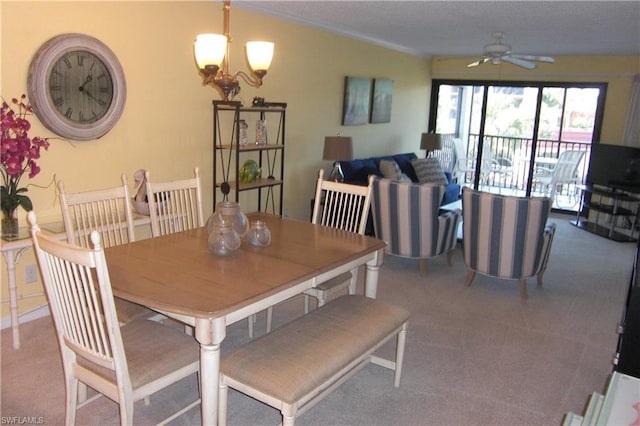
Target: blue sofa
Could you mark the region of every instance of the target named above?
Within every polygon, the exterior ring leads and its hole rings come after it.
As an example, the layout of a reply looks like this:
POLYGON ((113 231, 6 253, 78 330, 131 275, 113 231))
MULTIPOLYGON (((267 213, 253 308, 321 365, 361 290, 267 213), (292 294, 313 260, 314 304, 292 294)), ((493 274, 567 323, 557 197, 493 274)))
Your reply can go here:
MULTIPOLYGON (((395 155, 376 157, 364 159, 357 159, 339 162, 345 177, 345 183, 364 185, 368 185, 368 176, 372 174, 380 177, 384 177, 380 171, 379 165, 381 160, 392 160, 397 163, 401 171, 409 177, 414 182, 419 182, 410 160, 418 158, 414 153, 405 153, 395 155)), ((445 175, 449 183, 446 187, 444 196, 441 205, 452 203, 460 198, 460 185, 454 183, 451 173, 445 172, 445 175)))

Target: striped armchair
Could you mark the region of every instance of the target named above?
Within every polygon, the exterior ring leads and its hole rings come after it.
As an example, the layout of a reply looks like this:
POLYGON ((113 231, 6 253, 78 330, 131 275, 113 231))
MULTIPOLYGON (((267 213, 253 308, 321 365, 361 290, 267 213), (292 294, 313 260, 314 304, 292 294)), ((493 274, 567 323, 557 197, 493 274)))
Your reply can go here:
POLYGON ((447 261, 451 266, 451 257, 457 242, 457 231, 461 218, 461 210, 455 210, 440 215, 440 204, 445 192, 445 186, 392 181, 384 178, 374 177, 372 189, 372 201, 371 206, 375 233, 377 237, 386 241, 385 253, 396 256, 419 259, 421 275, 426 275, 426 259, 447 253, 447 261))
POLYGON ((534 197, 530 198, 500 195, 476 191, 464 186, 463 191, 463 241, 465 262, 468 268, 467 285, 471 284, 476 273, 494 277, 519 281, 520 293, 523 299, 527 298, 526 279, 537 275, 537 285, 542 286, 542 277, 546 268, 556 227, 554 223, 547 223, 552 201, 546 197, 534 197))

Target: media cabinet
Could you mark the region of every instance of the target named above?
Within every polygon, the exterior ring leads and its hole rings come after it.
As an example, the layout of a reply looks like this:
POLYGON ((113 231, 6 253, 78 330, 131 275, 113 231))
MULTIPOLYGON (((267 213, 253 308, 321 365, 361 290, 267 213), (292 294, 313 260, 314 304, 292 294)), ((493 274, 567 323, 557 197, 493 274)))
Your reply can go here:
POLYGON ((577 189, 581 192, 580 203, 576 217, 571 223, 580 228, 606 238, 620 242, 634 242, 638 239, 634 235, 640 200, 637 196, 614 187, 605 187, 586 185, 578 185, 577 189), (617 230, 619 226, 619 220, 626 220, 630 227, 630 234, 623 233, 617 230), (610 215, 610 222, 606 224, 600 224, 601 216, 610 215), (593 213, 593 220, 589 219, 590 213, 593 213), (587 219, 580 219, 582 214, 587 219))

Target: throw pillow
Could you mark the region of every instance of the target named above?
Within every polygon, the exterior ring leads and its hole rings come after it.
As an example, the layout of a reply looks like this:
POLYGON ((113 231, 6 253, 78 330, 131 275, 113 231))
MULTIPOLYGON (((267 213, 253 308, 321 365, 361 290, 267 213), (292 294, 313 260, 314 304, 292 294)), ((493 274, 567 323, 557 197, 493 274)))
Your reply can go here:
POLYGON ((414 169, 420 183, 429 183, 443 185, 447 185, 448 181, 437 158, 426 158, 422 159, 414 159, 410 161, 414 169))
POLYGON ((411 181, 409 177, 401 171, 399 165, 395 161, 391 160, 381 160, 379 165, 380 171, 385 178, 395 181, 405 182, 409 182, 411 181))

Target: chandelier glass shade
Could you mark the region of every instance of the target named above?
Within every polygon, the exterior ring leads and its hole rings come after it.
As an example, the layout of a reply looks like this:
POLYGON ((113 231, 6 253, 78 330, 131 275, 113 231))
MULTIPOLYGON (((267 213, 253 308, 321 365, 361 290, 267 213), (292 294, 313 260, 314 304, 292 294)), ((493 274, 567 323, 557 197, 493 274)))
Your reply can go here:
POLYGON ((223 61, 226 52, 227 38, 226 36, 218 34, 199 34, 194 45, 196 61, 200 69, 204 69, 207 65, 211 66, 212 65, 219 68, 223 61))
POLYGON ((203 75, 203 85, 214 84, 222 93, 226 102, 230 96, 237 94, 240 89, 238 78, 242 78, 246 83, 254 87, 262 86, 262 80, 271 64, 274 50, 274 44, 266 41, 251 41, 246 44, 247 59, 252 70, 251 74, 239 71, 234 74, 229 73, 229 53, 232 39, 229 32, 230 22, 230 0, 225 0, 223 8, 224 16, 224 34, 201 34, 197 36, 194 46, 194 51, 196 62, 203 75))

